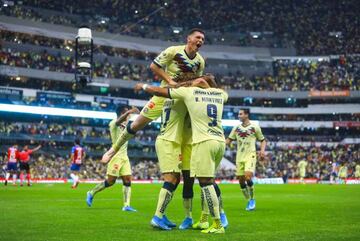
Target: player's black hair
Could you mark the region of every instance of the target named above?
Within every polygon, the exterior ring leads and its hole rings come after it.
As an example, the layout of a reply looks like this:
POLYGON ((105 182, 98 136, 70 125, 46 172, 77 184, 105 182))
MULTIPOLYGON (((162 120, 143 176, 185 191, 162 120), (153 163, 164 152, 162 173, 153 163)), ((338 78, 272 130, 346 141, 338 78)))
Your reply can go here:
POLYGON ((240 110, 244 111, 245 114, 250 115, 250 109, 248 108, 241 108, 240 110))
POLYGON ((193 28, 188 32, 188 36, 194 33, 195 32, 199 32, 205 35, 205 34, 204 30, 203 30, 199 28, 193 28))
POLYGON ((78 138, 76 138, 74 142, 76 143, 74 144, 80 145, 80 139, 78 138))
POLYGON ((121 114, 124 114, 122 113, 126 110, 124 109, 130 109, 126 106, 121 105, 117 106, 115 111, 118 118, 121 114))

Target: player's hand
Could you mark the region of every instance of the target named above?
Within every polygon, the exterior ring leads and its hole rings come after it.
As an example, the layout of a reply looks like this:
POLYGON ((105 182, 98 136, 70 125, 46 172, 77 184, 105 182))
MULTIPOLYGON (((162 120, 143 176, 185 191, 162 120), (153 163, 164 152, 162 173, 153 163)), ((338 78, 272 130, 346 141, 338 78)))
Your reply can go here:
POLYGON ((265 151, 261 151, 259 152, 260 160, 264 160, 266 155, 265 151))
POLYGON ((143 85, 145 84, 141 83, 137 83, 134 88, 134 90, 136 93, 142 91, 143 85))
POLYGON ((168 86, 171 87, 175 87, 177 84, 178 83, 172 80, 171 79, 168 83, 168 86))
POLYGON ((140 112, 138 108, 136 107, 132 107, 132 109, 130 109, 130 113, 133 114, 139 114, 140 112))
POLYGON ((115 154, 115 150, 112 148, 108 150, 103 156, 101 162, 104 163, 108 163, 115 154))

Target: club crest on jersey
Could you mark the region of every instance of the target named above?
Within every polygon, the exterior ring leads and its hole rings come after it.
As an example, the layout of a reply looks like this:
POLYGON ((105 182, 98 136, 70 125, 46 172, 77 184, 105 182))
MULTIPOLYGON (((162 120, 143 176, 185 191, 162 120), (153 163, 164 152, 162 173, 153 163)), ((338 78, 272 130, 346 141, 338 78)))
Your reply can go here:
POLYGON ((239 128, 236 129, 236 133, 239 137, 244 138, 245 138, 253 134, 255 134, 255 129, 256 128, 252 127, 249 129, 244 131, 239 128))
POLYGON ((119 169, 119 165, 117 164, 115 164, 114 167, 115 170, 118 170, 119 169))
POLYGON ((151 101, 152 102, 149 102, 148 106, 151 110, 152 109, 154 108, 156 104, 155 103, 151 101))

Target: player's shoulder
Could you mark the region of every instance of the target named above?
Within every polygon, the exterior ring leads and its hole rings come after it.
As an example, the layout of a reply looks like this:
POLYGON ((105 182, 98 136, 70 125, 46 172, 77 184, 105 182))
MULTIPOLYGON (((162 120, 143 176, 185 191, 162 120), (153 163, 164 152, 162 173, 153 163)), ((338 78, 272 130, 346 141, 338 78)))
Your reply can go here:
POLYGON ((110 127, 114 126, 116 123, 116 119, 114 119, 110 121, 109 124, 110 127))
POLYGON ((169 47, 165 49, 165 51, 174 52, 180 52, 184 50, 185 49, 185 45, 172 45, 174 46, 169 46, 169 47))

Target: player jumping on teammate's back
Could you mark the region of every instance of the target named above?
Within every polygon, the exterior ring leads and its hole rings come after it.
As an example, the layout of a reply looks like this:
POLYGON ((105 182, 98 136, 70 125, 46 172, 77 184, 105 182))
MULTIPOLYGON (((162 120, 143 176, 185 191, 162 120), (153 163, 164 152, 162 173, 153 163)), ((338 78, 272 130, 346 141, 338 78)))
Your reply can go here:
POLYGON ((70 176, 72 179, 73 183, 71 187, 74 189, 77 188, 77 187, 79 183, 79 174, 81 166, 83 163, 85 159, 86 155, 84 148, 81 146, 80 145, 80 141, 79 139, 75 139, 75 144, 72 148, 71 153, 71 161, 72 163, 70 168, 70 172, 71 172, 70 176))
POLYGON ((255 123, 250 121, 249 117, 250 113, 250 110, 245 108, 240 110, 238 116, 241 122, 239 125, 234 127, 226 140, 226 144, 230 145, 231 142, 236 140, 237 144, 237 149, 236 162, 237 170, 236 175, 238 178, 241 189, 245 197, 248 201, 246 209, 247 211, 254 210, 255 208, 254 189, 254 185, 252 181, 252 178, 255 172, 256 164, 256 140, 261 141, 260 154, 259 152, 261 160, 265 157, 265 153, 266 141, 262 133, 259 125, 255 123))
MULTIPOLYGON (((107 178, 102 182, 97 185, 87 193, 86 203, 90 208, 92 205, 93 199, 96 194, 113 185, 114 185, 119 176, 121 177, 123 184, 123 211, 137 211, 130 206, 131 192, 131 182, 132 176, 130 163, 127 152, 127 143, 122 146, 119 152, 112 158, 108 164, 107 169, 107 178)), ((127 122, 129 121, 131 114, 139 113, 138 109, 134 107, 130 109, 118 107, 116 110, 117 117, 109 123, 109 128, 112 142, 114 143, 117 139, 120 134, 125 130, 127 122)))
MULTIPOLYGON (((222 90, 217 88, 215 80, 205 76, 194 80, 194 86, 189 87, 171 88, 165 88, 146 85, 148 84, 137 84, 135 90, 143 90, 153 95, 160 96, 183 101, 187 108, 190 116, 193 133, 193 143, 191 158, 190 176, 198 178, 204 197, 205 203, 214 222, 208 229, 202 230, 202 233, 225 233, 225 229, 222 225, 220 217, 220 204, 214 181, 215 171, 223 156, 225 149, 225 140, 221 123, 224 103, 227 101, 228 95, 222 90), (195 86, 200 86, 208 89, 203 89, 195 86)), ((115 144, 114 148, 117 148, 115 144)))
POLYGON ((27 185, 29 186, 31 185, 30 182, 31 178, 29 162, 30 160, 30 155, 34 152, 38 151, 41 147, 41 145, 40 145, 33 149, 29 149, 27 144, 19 154, 20 166, 20 186, 23 186, 24 176, 24 172, 26 172, 27 185))
POLYGON ((13 183, 14 187, 16 185, 17 175, 17 163, 19 159, 19 156, 18 145, 14 144, 16 145, 14 145, 8 149, 7 156, 7 170, 5 176, 5 186, 7 185, 8 181, 9 178, 12 173, 13 177, 13 183))
MULTIPOLYGON (((161 85, 162 87, 167 86, 175 86, 179 82, 196 78, 202 75, 205 66, 205 62, 201 55, 197 52, 204 43, 205 37, 204 32, 200 29, 191 29, 187 37, 187 41, 186 45, 174 46, 169 47, 158 55, 150 66, 150 68, 157 77, 162 80, 161 85)), ((158 96, 154 96, 145 106, 138 117, 133 122, 129 123, 126 129, 119 137, 115 144, 120 147, 135 135, 137 131, 143 129, 147 124, 160 117, 163 109, 165 98, 158 96)), ((103 155, 103 161, 109 161, 116 153, 113 147, 103 155)))

